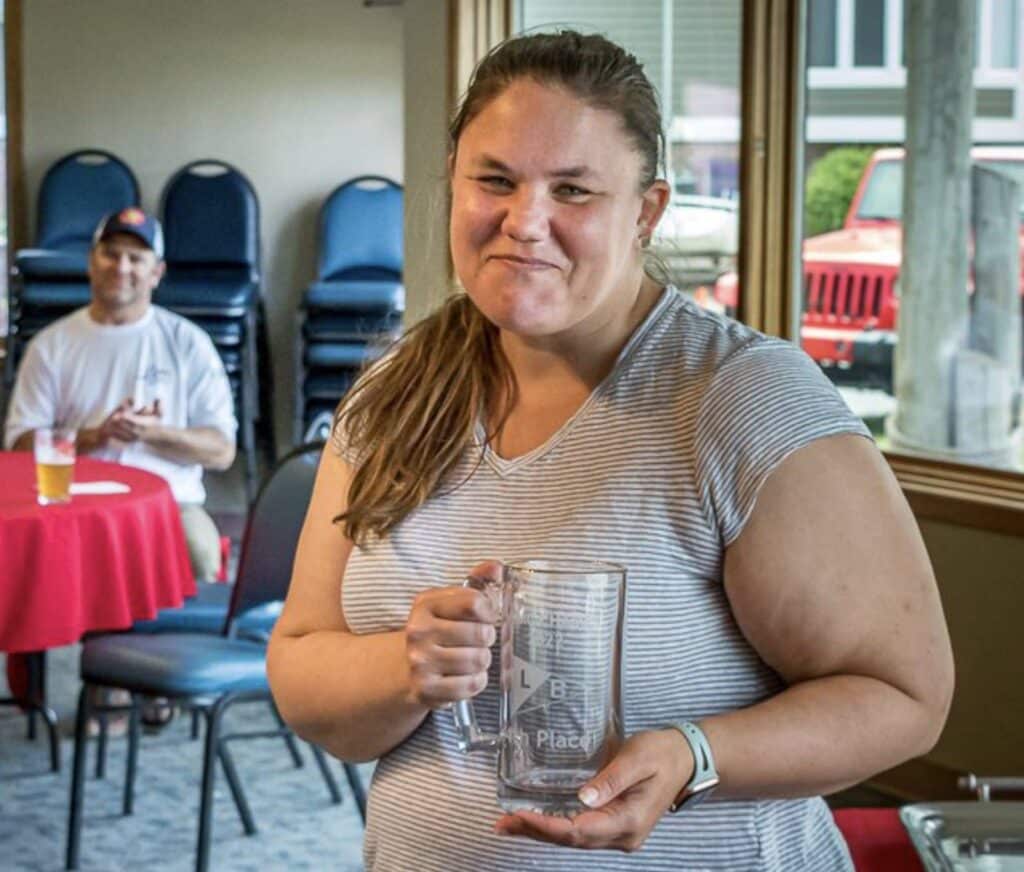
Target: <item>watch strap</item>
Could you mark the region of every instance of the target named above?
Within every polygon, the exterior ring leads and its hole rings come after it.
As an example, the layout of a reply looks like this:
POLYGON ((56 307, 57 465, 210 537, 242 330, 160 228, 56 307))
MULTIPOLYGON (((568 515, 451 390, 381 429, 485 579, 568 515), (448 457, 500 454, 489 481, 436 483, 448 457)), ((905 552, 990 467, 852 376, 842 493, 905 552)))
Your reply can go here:
POLYGON ((667 726, 680 732, 690 747, 694 760, 694 768, 692 776, 669 807, 670 812, 675 813, 684 805, 693 805, 707 798, 720 781, 708 739, 700 727, 689 721, 673 722, 667 726))

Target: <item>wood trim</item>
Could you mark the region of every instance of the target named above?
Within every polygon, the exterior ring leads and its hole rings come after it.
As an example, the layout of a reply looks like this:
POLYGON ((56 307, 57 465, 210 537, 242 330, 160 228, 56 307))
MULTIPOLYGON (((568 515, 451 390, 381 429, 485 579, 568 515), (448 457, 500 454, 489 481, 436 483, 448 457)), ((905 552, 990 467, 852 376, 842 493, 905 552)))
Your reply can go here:
POLYGON ((800 234, 799 183, 802 162, 803 40, 802 0, 744 0, 742 39, 742 86, 740 174, 743 203, 740 211, 739 248, 738 259, 741 290, 739 318, 760 331, 786 338, 794 338, 792 289, 797 268, 800 234))
POLYGON ((453 112, 466 88, 474 68, 490 49, 511 35, 512 19, 512 0, 450 0, 451 7, 450 20, 451 24, 450 107, 453 112))
MULTIPOLYGON (((512 23, 512 0, 449 0, 448 75, 446 119, 452 119, 464 94, 475 66, 492 48, 511 35, 512 23)), ((447 270, 446 287, 454 288, 456 284, 453 265, 450 257, 447 224, 444 231, 436 235, 436 243, 444 247, 447 270)))
POLYGON ((887 453, 886 457, 917 517, 1012 535, 1024 535, 1024 474, 1010 471, 973 467, 930 459, 887 453))
POLYGON ((7 132, 6 151, 8 238, 8 275, 14 252, 29 244, 28 220, 24 160, 23 115, 24 100, 23 85, 23 0, 6 0, 4 22, 5 58, 6 120, 7 132))
POLYGON ((954 769, 922 758, 912 760, 877 775, 865 782, 866 786, 885 794, 907 802, 929 801, 968 801, 973 798, 972 794, 958 788, 957 779, 967 774, 965 771, 954 769))

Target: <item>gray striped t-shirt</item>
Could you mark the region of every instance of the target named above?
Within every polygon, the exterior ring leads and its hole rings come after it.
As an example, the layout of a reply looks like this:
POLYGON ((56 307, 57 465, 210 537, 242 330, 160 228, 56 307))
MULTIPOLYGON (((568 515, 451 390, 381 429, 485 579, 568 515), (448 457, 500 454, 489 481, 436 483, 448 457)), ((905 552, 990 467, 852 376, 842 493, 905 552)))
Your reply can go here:
MULTIPOLYGON (((838 433, 868 434, 813 362, 796 347, 699 309, 670 287, 624 347, 612 371, 571 419, 542 446, 510 461, 478 446, 465 457, 455 479, 464 484, 430 499, 383 540, 353 551, 345 571, 342 599, 347 624, 358 634, 400 630, 417 593, 429 587, 460 583, 473 564, 491 558, 602 559, 628 567, 622 698, 626 734, 748 706, 781 690, 782 682, 747 643, 732 617, 722 583, 724 548, 740 534, 766 478, 788 454, 816 439, 838 433)), ((823 800, 713 800, 662 818, 639 852, 582 851, 492 834, 500 812, 495 801, 495 760, 489 755, 459 753, 450 712, 437 710, 407 740, 379 760, 370 792, 364 851, 368 871, 481 872, 485 870, 673 870, 782 870, 852 870, 846 847, 823 800)), ((489 686, 475 701, 482 728, 496 728, 498 699, 495 655, 489 686)))

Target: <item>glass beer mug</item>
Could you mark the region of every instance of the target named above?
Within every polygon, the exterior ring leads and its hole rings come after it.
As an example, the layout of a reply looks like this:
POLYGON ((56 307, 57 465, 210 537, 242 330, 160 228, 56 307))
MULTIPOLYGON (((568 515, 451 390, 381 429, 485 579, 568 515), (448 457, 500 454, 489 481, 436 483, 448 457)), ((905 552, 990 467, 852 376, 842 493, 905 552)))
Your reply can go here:
POLYGON ((610 761, 622 743, 620 688, 620 656, 625 597, 626 569, 605 562, 525 560, 503 564, 500 581, 471 578, 465 583, 490 595, 500 619, 500 701, 498 733, 492 734, 480 730, 470 699, 453 705, 459 748, 465 752, 497 750, 497 801, 504 811, 528 809, 557 814, 572 814, 583 808, 576 795, 579 788, 610 761))

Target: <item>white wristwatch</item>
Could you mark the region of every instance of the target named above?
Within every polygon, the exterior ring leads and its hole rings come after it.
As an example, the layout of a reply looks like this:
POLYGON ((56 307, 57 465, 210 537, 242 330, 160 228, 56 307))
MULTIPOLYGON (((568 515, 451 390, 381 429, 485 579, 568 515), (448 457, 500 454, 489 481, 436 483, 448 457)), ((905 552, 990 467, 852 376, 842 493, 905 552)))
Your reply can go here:
POLYGON ((690 746, 694 760, 694 769, 692 777, 682 789, 668 809, 673 814, 685 805, 694 805, 708 798, 720 781, 715 765, 709 742, 703 731, 692 722, 684 721, 666 725, 679 731, 690 746))

